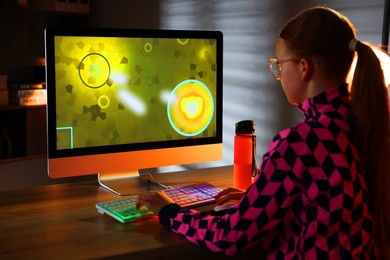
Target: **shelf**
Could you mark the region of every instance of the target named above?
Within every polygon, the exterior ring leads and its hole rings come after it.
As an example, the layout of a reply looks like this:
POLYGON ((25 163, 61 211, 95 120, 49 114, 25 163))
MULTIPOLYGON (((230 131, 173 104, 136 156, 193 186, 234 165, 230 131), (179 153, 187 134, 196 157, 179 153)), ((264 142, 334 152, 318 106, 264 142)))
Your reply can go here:
MULTIPOLYGON (((75 0, 71 1, 65 0, 61 1, 55 0, 29 0, 24 4, 27 6, 18 6, 16 1, 12 1, 15 3, 0 3, 0 9, 7 13, 11 12, 16 13, 40 12, 45 13, 64 14, 85 15, 89 13, 89 0, 75 0)), ((11 0, 7 2, 12 2, 11 0)))
POLYGON ((26 110, 41 109, 46 107, 46 105, 33 105, 29 106, 11 105, 8 105, 4 106, 0 106, 0 112, 6 111, 17 110, 26 110))
POLYGON ((3 51, 1 55, 0 53, 1 60, 0 58, 0 67, 12 69, 12 68, 25 67, 41 67, 45 66, 45 58, 43 57, 33 57, 19 56, 11 54, 11 55, 6 54, 5 55, 3 51))
MULTIPOLYGON (((49 26, 59 27, 63 26, 70 27, 78 27, 87 25, 88 21, 89 5, 89 0, 9 0, 0 2, 0 42, 0 75, 8 75, 8 83, 41 82, 45 81, 45 51, 44 30, 49 26), (17 6, 21 1, 25 3, 26 7, 17 6)), ((0 106, 0 137, 3 136, 0 146, 0 162, 10 162, 44 155, 46 151, 46 105, 26 106, 7 105, 9 106, 0 106), (11 145, 7 145, 9 139, 11 139, 11 145)))

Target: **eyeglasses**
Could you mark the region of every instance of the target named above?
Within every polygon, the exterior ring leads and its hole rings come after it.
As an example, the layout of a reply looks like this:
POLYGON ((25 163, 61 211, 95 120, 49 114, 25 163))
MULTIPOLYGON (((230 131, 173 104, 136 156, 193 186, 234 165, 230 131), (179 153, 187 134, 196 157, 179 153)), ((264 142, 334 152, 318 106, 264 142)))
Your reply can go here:
POLYGON ((299 58, 293 58, 281 60, 279 60, 275 58, 270 58, 268 62, 269 68, 271 73, 276 80, 280 80, 281 78, 281 68, 282 70, 281 64, 291 61, 297 61, 301 59, 299 58))

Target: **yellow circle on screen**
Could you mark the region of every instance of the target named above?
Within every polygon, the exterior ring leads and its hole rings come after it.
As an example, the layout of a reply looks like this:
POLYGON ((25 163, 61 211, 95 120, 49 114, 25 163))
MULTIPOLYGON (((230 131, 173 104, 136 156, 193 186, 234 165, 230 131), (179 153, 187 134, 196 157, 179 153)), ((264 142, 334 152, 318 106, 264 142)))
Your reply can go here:
POLYGON ((185 80, 177 85, 171 93, 167 106, 167 111, 170 124, 175 130, 175 131, 184 136, 193 136, 198 135, 204 131, 210 123, 214 113, 214 103, 212 94, 206 85, 197 80, 185 80))

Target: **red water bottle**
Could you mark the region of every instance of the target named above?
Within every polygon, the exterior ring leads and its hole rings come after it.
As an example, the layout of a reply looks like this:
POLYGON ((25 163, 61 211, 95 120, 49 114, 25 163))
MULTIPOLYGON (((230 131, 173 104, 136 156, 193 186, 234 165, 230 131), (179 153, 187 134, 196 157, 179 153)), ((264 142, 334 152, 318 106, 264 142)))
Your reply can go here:
POLYGON ((255 177, 258 171, 256 161, 256 137, 254 134, 256 126, 252 120, 246 120, 235 123, 235 127, 234 148, 234 181, 233 185, 234 187, 246 190, 253 182, 253 177, 255 177))

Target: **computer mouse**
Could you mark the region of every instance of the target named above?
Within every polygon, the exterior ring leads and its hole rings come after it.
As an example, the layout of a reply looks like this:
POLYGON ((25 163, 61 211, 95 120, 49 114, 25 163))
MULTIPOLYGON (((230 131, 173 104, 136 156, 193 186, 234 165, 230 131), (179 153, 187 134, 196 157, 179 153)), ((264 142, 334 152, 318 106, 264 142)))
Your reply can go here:
POLYGON ((236 201, 230 200, 232 201, 229 201, 221 205, 218 205, 214 207, 214 211, 216 211, 216 212, 229 209, 237 203, 237 201, 236 201))

